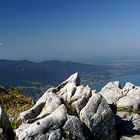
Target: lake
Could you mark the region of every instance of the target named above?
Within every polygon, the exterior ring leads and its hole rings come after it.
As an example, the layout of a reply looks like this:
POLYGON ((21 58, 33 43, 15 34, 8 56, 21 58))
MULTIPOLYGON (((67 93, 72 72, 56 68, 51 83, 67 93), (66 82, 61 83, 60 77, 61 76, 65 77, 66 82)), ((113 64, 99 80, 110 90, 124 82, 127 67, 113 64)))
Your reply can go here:
POLYGON ((102 87, 106 85, 108 82, 113 81, 120 81, 121 86, 123 87, 124 86, 126 82, 130 82, 137 86, 140 86, 140 74, 133 74, 129 75, 121 76, 110 79, 108 79, 110 80, 104 83, 98 84, 94 84, 92 88, 96 90, 97 92, 100 91, 102 87))

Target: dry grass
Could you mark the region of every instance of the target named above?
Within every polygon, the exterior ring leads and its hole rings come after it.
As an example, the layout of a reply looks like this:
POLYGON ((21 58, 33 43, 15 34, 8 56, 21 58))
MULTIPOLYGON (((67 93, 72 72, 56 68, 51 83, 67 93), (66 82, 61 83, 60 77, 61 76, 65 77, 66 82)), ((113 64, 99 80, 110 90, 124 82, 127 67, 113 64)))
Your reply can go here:
POLYGON ((123 108, 125 107, 119 107, 118 106, 117 111, 123 112, 136 113, 140 115, 140 111, 137 111, 132 108, 134 107, 123 108))
POLYGON ((13 128, 14 128, 18 127, 21 122, 20 122, 16 120, 20 113, 29 109, 34 105, 34 103, 32 99, 23 95, 22 95, 20 91, 16 89, 11 89, 11 90, 7 92, 7 90, 4 94, 4 90, 0 90, 0 104, 10 117, 12 116, 14 118, 12 122, 11 121, 13 128))

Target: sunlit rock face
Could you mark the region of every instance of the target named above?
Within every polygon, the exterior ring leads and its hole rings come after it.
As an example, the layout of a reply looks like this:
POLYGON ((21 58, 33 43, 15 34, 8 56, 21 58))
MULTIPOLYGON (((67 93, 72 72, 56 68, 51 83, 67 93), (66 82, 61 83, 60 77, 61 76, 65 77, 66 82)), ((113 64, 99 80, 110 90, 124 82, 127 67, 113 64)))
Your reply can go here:
POLYGON ((104 87, 102 89, 100 92, 100 93, 106 100, 110 106, 113 106, 113 109, 115 117, 115 122, 117 134, 118 137, 123 140, 127 140, 140 139, 140 87, 133 84, 129 82, 128 81, 122 89, 118 81, 114 81, 116 82, 110 82, 104 87))
POLYGON ((140 87, 136 86, 133 84, 129 82, 128 81, 122 89, 118 81, 114 81, 116 82, 112 82, 108 83, 105 87, 104 86, 100 92, 101 95, 105 98, 108 103, 109 104, 113 104, 120 108, 131 108, 137 111, 139 111, 140 109, 140 87))
POLYGON ((89 86, 80 85, 80 79, 78 73, 75 73, 66 80, 56 87, 51 88, 47 90, 44 94, 36 103, 33 108, 24 112, 20 114, 19 119, 21 119, 23 123, 16 131, 16 134, 19 140, 40 140, 38 139, 45 140, 85 140, 116 140, 116 135, 114 127, 115 123, 114 115, 107 102, 101 94, 94 93, 89 86))

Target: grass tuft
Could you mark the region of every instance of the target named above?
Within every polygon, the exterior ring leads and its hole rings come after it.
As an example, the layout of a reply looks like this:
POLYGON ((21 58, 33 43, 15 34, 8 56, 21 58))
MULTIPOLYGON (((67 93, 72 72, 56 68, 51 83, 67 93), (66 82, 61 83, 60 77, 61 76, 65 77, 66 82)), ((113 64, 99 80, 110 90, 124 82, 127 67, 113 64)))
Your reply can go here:
POLYGON ((12 126, 14 129, 18 127, 21 123, 20 121, 17 121, 17 118, 21 112, 25 111, 31 108, 34 104, 33 100, 32 99, 21 94, 20 90, 18 89, 13 88, 8 91, 4 90, 3 89, 2 87, 2 91, 0 88, 0 106, 2 106, 2 107, 7 113, 10 117, 11 122, 12 126))
POLYGON ((117 111, 123 112, 136 113, 140 115, 140 111, 138 109, 138 111, 133 109, 133 107, 126 107, 128 108, 123 107, 119 107, 118 106, 117 111))

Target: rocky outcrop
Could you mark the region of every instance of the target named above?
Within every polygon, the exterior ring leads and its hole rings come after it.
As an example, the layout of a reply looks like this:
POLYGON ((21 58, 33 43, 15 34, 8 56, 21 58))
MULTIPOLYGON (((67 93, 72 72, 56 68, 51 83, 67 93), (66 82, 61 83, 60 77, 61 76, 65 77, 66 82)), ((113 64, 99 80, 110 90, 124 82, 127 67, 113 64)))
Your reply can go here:
POLYGON ((108 104, 115 104, 122 96, 123 98, 123 93, 120 87, 120 85, 119 81, 114 81, 116 82, 110 82, 102 88, 101 92, 99 93, 107 100, 108 104))
POLYGON ((80 80, 77 72, 75 74, 71 76, 66 80, 56 87, 48 89, 45 93, 36 103, 33 108, 20 114, 19 119, 21 119, 23 123, 16 131, 16 134, 19 140, 39 140, 37 139, 46 140, 85 140, 94 140, 92 139, 101 140, 116 140, 114 125, 115 125, 115 121, 113 113, 106 101, 100 94, 95 93, 87 86, 80 85, 80 80))
POLYGON ((108 83, 105 87, 104 86, 100 92, 100 93, 106 100, 111 106, 115 106, 113 108, 114 113, 116 113, 115 116, 115 121, 117 133, 120 139, 125 140, 127 140, 140 139, 140 87, 136 86, 133 84, 129 82, 128 81, 122 89, 118 81, 115 82, 112 82, 108 83))
POLYGON ((114 81, 116 82, 112 82, 108 83, 105 87, 103 87, 100 93, 103 97, 107 100, 108 104, 113 104, 117 106, 117 107, 124 108, 132 108, 137 111, 140 110, 140 87, 138 87, 129 82, 127 82, 125 86, 123 87, 125 88, 121 88, 121 87, 118 81, 114 81))
MULTIPOLYGON (((118 107, 133 107, 133 109, 137 111, 140 110, 140 87, 137 87, 133 86, 133 87, 130 91, 130 88, 126 93, 125 91, 125 96, 124 96, 119 100, 118 100, 116 104, 117 104, 118 107)), ((125 85, 124 89, 126 87, 125 85)))
POLYGON ((111 140, 120 139, 125 140, 129 139, 131 140, 140 138, 140 87, 136 86, 128 81, 122 89, 118 81, 113 82, 109 82, 105 87, 103 87, 99 94, 94 92, 87 84, 86 86, 80 85, 80 79, 78 73, 75 73, 66 80, 56 87, 53 87, 47 90, 44 94, 36 103, 32 108, 26 111, 21 113, 18 119, 22 120, 22 124, 16 131, 16 135, 19 140, 39 140, 37 139, 46 140, 107 140, 111 140))
POLYGON ((91 98, 89 100, 85 107, 81 110, 80 115, 81 122, 82 120, 94 135, 95 133, 95 138, 98 139, 108 139, 113 140, 115 137, 115 133, 114 126, 115 124, 114 117, 108 105, 107 103, 106 105, 106 100, 99 94, 93 93, 91 98))
POLYGON ((0 107, 0 140, 14 140, 14 136, 13 129, 12 130, 11 124, 9 120, 8 116, 4 110, 0 107))

